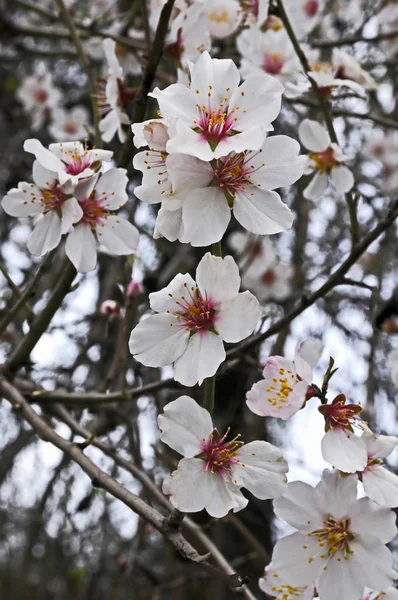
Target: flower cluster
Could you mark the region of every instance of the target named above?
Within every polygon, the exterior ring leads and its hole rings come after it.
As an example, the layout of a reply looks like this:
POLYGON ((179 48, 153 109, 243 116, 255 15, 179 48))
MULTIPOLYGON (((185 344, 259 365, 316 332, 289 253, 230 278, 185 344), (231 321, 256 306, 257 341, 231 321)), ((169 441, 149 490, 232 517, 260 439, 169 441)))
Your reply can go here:
POLYGON ((112 158, 112 152, 105 150, 87 148, 77 141, 53 144, 47 150, 37 139, 28 139, 23 148, 34 155, 36 159, 33 164, 33 183, 21 182, 18 187, 9 191, 2 201, 3 208, 9 215, 19 217, 37 217, 36 223, 28 242, 28 249, 34 256, 41 256, 59 246, 62 235, 67 234, 65 249, 67 255, 78 271, 83 273, 94 269, 97 262, 97 245, 99 244, 112 254, 117 255, 131 254, 136 249, 139 239, 138 231, 130 222, 113 214, 129 200, 126 190, 128 180, 124 169, 114 168, 103 172, 103 162, 109 162, 112 158))

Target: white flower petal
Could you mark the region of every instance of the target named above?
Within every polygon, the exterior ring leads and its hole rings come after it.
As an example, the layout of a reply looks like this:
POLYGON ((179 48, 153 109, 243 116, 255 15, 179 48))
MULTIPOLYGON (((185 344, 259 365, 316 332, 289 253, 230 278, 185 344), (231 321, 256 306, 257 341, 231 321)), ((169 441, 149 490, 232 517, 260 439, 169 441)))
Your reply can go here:
POLYGON ((258 300, 248 290, 230 299, 221 302, 217 308, 215 320, 215 326, 218 332, 224 341, 230 343, 236 343, 248 337, 253 331, 261 315, 258 300))
POLYGON ((213 430, 213 425, 211 417, 208 411, 200 406, 196 401, 187 396, 182 396, 173 401, 168 403, 164 408, 164 413, 158 416, 158 425, 162 432, 160 436, 161 440, 177 452, 187 458, 191 458, 201 452, 202 442, 208 439, 213 430))
POLYGON ((41 216, 40 216, 28 241, 27 246, 29 251, 36 256, 42 256, 59 245, 61 238, 61 220, 56 211, 51 211, 41 216))
POLYGON ((124 205, 128 200, 128 196, 126 191, 126 187, 128 183, 127 171, 125 169, 117 168, 112 168, 101 175, 96 186, 96 192, 99 197, 106 197, 106 201, 103 206, 107 209, 113 211, 118 209, 124 205))
POLYGON ((94 236, 90 228, 84 224, 81 224, 74 227, 71 233, 68 235, 65 248, 66 254, 73 264, 78 272, 85 273, 95 269, 97 261, 97 244, 94 236))
POLYGON ((331 557, 327 564, 327 569, 321 571, 318 583, 318 591, 321 599, 330 600, 352 600, 356 598, 360 599, 363 589, 364 576, 362 567, 358 562, 355 557, 348 555, 348 560, 342 560, 342 557, 338 554, 331 557))
POLYGON ((80 205, 75 198, 72 197, 64 202, 61 206, 62 218, 62 225, 61 232, 62 234, 69 233, 74 223, 78 222, 82 219, 83 215, 83 211, 80 205))
POLYGON ((349 168, 343 165, 332 167, 331 174, 331 179, 336 188, 339 193, 345 193, 351 190, 355 182, 354 177, 349 168))
POLYGON ((190 337, 186 350, 175 362, 175 366, 174 379, 184 385, 190 387, 196 384, 201 385, 204 379, 213 376, 216 372, 219 366, 225 359, 225 350, 221 337, 209 331, 199 332, 190 337))
POLYGON ((170 154, 166 160, 166 165, 174 192, 178 193, 182 190, 194 188, 206 188, 214 177, 214 172, 210 164, 199 159, 193 156, 189 156, 182 154, 170 154))
POLYGON ((35 160, 33 164, 32 171, 33 180, 37 187, 44 189, 51 187, 56 184, 58 180, 55 172, 48 169, 42 166, 38 160, 35 160))
POLYGON ((226 231, 231 215, 230 209, 224 195, 220 189, 216 187, 211 187, 204 189, 194 189, 187 191, 183 204, 182 210, 183 230, 181 241, 185 243, 189 243, 194 246, 207 246, 220 240, 226 231))
POLYGON ((323 126, 319 122, 305 118, 300 125, 298 133, 301 143, 309 150, 313 152, 323 152, 330 146, 331 142, 329 134, 323 126))
POLYGON ((290 525, 303 532, 309 532, 322 527, 322 522, 327 511, 327 507, 320 507, 316 501, 315 489, 311 486, 302 482, 297 481, 288 484, 287 489, 283 497, 277 498, 274 502, 274 510, 276 515, 285 521, 290 525))
POLYGON ((394 436, 387 436, 383 435, 375 436, 373 433, 365 432, 362 437, 365 442, 367 449, 368 454, 373 458, 384 458, 390 455, 397 445, 398 443, 398 437, 394 436))
POLYGON ((329 429, 323 438, 321 443, 322 455, 324 460, 336 468, 346 473, 354 473, 365 469, 367 462, 367 456, 366 445, 362 439, 354 434, 339 428, 329 429))
POLYGON ((215 256, 207 252, 203 257, 199 263, 196 272, 196 281, 203 298, 207 295, 210 300, 214 302, 219 302, 228 299, 233 298, 238 294, 240 286, 240 280, 239 269, 232 256, 227 256, 223 258, 215 256))
POLYGON ((328 186, 328 178, 327 174, 317 171, 307 187, 305 189, 303 193, 304 197, 309 200, 316 201, 320 199, 326 190, 328 186))
MULTIPOLYGON (((393 540, 397 534, 396 517, 395 513, 387 507, 379 506, 368 498, 361 498, 355 505, 354 510, 351 510, 350 521, 350 525, 353 532, 363 536, 365 535, 373 536, 374 539, 378 539, 380 543, 386 544, 393 540)), ((379 587, 368 584, 371 587, 379 587)), ((344 502, 343 497, 340 501, 344 502)))
POLYGON ((160 313, 169 311, 174 314, 178 312, 182 312, 181 306, 176 303, 184 302, 184 298, 190 298, 192 293, 194 293, 196 289, 196 284, 192 277, 188 273, 184 274, 178 273, 166 287, 159 291, 149 294, 149 302, 152 309, 153 310, 160 313))
POLYGON ((205 464, 203 460, 195 458, 183 458, 178 465, 178 469, 171 474, 165 481, 163 485, 163 493, 170 495, 170 500, 174 507, 183 512, 197 512, 203 510, 209 502, 215 487, 213 474, 204 470, 205 464))
POLYGON ((265 190, 261 190, 251 185, 246 192, 238 192, 234 201, 233 212, 235 217, 241 225, 251 232, 256 234, 265 235, 273 234, 288 230, 292 226, 293 220, 293 214, 286 204, 283 203, 280 197, 276 192, 265 190))
POLYGON ((176 318, 170 315, 164 314, 156 314, 142 321, 132 330, 129 341, 129 346, 130 352, 134 355, 137 360, 146 366, 155 367, 165 366, 174 362, 177 358, 183 354, 187 347, 189 334, 176 318))
POLYGON ((30 217, 41 212, 41 203, 42 195, 40 190, 35 186, 26 182, 19 182, 18 188, 14 188, 9 191, 7 195, 2 198, 2 206, 4 210, 8 215, 21 218, 26 217, 30 217))
POLYGON ((365 471, 362 475, 362 480, 365 492, 373 501, 379 504, 393 508, 398 506, 398 476, 380 465, 381 466, 375 466, 370 469, 365 471))
POLYGON ((310 367, 314 368, 319 361, 321 357, 322 353, 324 349, 324 344, 318 339, 311 338, 304 341, 300 346, 300 355, 306 362, 310 367))
POLYGON ((237 456, 240 462, 236 463, 232 466, 232 480, 239 480, 239 485, 243 485, 247 489, 256 497, 263 500, 280 496, 287 490, 287 479, 285 474, 288 470, 288 466, 279 449, 275 446, 264 441, 256 441, 243 445, 238 451, 237 456))
POLYGON ((97 225, 97 231, 98 241, 109 251, 116 255, 128 255, 133 253, 137 248, 139 241, 139 234, 135 226, 126 220, 117 216, 110 215, 102 221, 102 227, 97 225))
POLYGON ((307 161, 306 156, 298 156, 300 149, 298 142, 287 136, 282 135, 278 135, 267 138, 262 146, 261 151, 257 153, 251 153, 255 156, 250 160, 250 153, 248 164, 253 166, 257 169, 251 177, 251 180, 256 184, 260 183, 263 189, 272 190, 290 185, 297 181, 303 174, 307 161))
POLYGON ((267 74, 261 75, 248 78, 232 95, 229 105, 229 111, 234 110, 234 118, 237 118, 236 129, 240 131, 261 126, 266 126, 276 119, 280 112, 282 95, 284 88, 279 80, 267 74))
POLYGON ((284 403, 276 397, 275 390, 270 387, 274 385, 273 378, 268 377, 254 384, 251 389, 246 395, 246 403, 249 409, 254 413, 260 416, 270 416, 284 420, 288 419, 300 410, 303 406, 308 385, 306 382, 302 381, 296 384, 284 403))
POLYGON ((311 585, 319 575, 326 560, 320 558, 320 551, 318 542, 313 538, 309 537, 305 534, 295 533, 279 540, 274 548, 272 561, 274 569, 280 575, 281 579, 288 580, 290 585, 295 586, 304 586, 311 585))
POLYGON ((175 241, 183 236, 182 209, 170 211, 161 207, 158 212, 155 224, 153 237, 157 239, 160 237, 164 237, 170 241, 174 242, 175 241))
POLYGON ((51 171, 56 172, 64 170, 64 165, 60 159, 53 153, 49 150, 45 148, 39 140, 35 139, 29 139, 24 142, 24 151, 34 154, 36 158, 42 166, 51 171))

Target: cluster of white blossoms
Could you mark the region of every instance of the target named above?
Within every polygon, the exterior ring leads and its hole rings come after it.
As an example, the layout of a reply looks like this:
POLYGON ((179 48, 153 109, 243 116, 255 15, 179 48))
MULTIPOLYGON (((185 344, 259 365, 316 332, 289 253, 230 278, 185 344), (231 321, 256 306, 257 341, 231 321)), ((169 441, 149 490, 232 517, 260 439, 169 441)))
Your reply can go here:
POLYGON ((133 253, 138 244, 139 236, 137 229, 125 219, 114 214, 129 200, 126 190, 128 180, 125 169, 112 168, 103 173, 103 163, 111 161, 113 152, 107 150, 89 149, 78 141, 53 144, 47 150, 38 139, 28 139, 23 148, 34 155, 36 159, 33 164, 33 183, 21 182, 18 187, 9 191, 2 201, 3 208, 10 216, 36 218, 35 226, 28 241, 28 249, 34 256, 42 256, 58 246, 63 235, 67 235, 65 249, 67 255, 78 271, 83 273, 95 269, 97 261, 97 245, 101 245, 110 253, 116 255, 125 255, 133 253))

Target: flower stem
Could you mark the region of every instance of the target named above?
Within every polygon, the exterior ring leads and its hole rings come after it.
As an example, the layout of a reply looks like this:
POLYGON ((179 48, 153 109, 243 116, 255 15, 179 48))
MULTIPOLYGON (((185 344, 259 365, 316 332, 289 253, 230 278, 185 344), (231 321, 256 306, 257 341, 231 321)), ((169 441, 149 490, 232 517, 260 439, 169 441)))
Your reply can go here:
POLYGON ((204 389, 204 401, 203 405, 206 410, 212 415, 214 408, 215 384, 215 376, 204 379, 205 386, 204 389))
POLYGON ((222 246, 221 239, 219 242, 212 244, 212 246, 211 250, 212 254, 216 256, 221 257, 223 256, 222 251, 222 246))

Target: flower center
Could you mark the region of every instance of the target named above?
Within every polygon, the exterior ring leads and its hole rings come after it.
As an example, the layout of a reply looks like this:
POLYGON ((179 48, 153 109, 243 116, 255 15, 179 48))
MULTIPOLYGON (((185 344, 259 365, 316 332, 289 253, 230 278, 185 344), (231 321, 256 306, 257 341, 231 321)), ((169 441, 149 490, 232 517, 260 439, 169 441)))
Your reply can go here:
POLYGON ((340 394, 335 398, 331 404, 325 404, 318 407, 319 412, 324 416, 327 430, 335 428, 346 429, 353 432, 353 425, 360 426, 361 419, 358 414, 363 410, 360 405, 353 404, 345 405, 346 398, 344 394, 340 394))
POLYGON ((42 209, 43 215, 53 210, 59 209, 66 199, 66 195, 56 184, 50 188, 44 189, 41 190, 42 194, 41 203, 42 201, 42 209))
POLYGON ((318 0, 308 0, 303 4, 303 9, 305 13, 309 18, 314 17, 317 13, 319 8, 319 4, 318 0))
POLYGON ((267 393, 272 393, 272 396, 267 396, 267 401, 275 407, 280 408, 288 401, 289 396, 298 380, 297 375, 288 369, 280 368, 277 375, 272 379, 273 383, 265 389, 267 393))
POLYGON ((177 306, 176 312, 167 311, 167 313, 176 315, 177 319, 182 321, 181 325, 185 327, 193 335, 199 331, 211 331, 215 332, 214 328, 215 312, 212 301, 206 297, 203 298, 198 288, 193 286, 190 289, 185 282, 186 293, 176 300, 170 292, 169 297, 174 299, 177 306))
POLYGON ((49 96, 48 91, 42 88, 37 90, 36 89, 34 96, 36 101, 41 104, 41 103, 45 103, 48 100, 49 96))
POLYGON ((264 71, 272 75, 275 75, 280 73, 284 65, 284 58, 282 54, 275 53, 271 54, 265 54, 264 61, 263 65, 264 71))
POLYGON ((276 274, 274 270, 272 269, 267 269, 261 278, 262 282, 266 285, 272 285, 276 280, 276 274))
POLYGON ((232 440, 227 443, 226 439, 230 431, 229 427, 222 438, 216 428, 214 429, 207 440, 203 438, 201 447, 203 451, 196 457, 202 459, 205 463, 205 470, 223 475, 224 474, 230 474, 231 466, 232 465, 238 462, 237 456, 239 449, 243 446, 243 442, 237 441, 240 436, 240 433, 232 440))
POLYGON ((228 200, 233 201, 237 191, 241 191, 245 189, 246 185, 251 185, 250 174, 254 172, 253 169, 248 166, 246 156, 243 152, 238 154, 231 154, 224 158, 218 159, 215 163, 214 174, 215 172, 215 179, 214 183, 222 189, 228 200))
POLYGON ((72 135, 76 134, 77 132, 77 128, 76 124, 72 121, 68 121, 70 122, 66 122, 64 126, 64 130, 67 134, 72 135))
POLYGON ((280 584, 271 588, 273 592, 278 593, 280 600, 289 600, 293 597, 301 596, 305 592, 306 588, 304 587, 293 587, 287 584, 280 584))
MULTIPOLYGON (((331 557, 338 552, 343 552, 346 559, 348 555, 352 554, 349 545, 354 538, 353 534, 349 532, 349 521, 345 519, 337 521, 334 517, 330 516, 323 522, 324 528, 308 533, 309 536, 314 536, 321 547, 325 547, 325 553, 320 555, 321 558, 331 557)), ((309 558, 310 563, 313 559, 309 558)))
POLYGON ((200 132, 203 138, 207 140, 213 150, 217 147, 218 143, 227 137, 230 133, 237 119, 233 117, 233 110, 229 114, 227 111, 227 107, 223 104, 216 110, 209 108, 207 110, 205 106, 197 104, 198 118, 194 122, 197 127, 198 132, 200 132))
POLYGON ((208 18, 212 21, 218 24, 228 22, 228 12, 225 10, 223 10, 215 8, 208 14, 208 18))
POLYGON ((93 168, 95 169, 98 163, 91 163, 87 150, 81 154, 75 149, 71 149, 73 150, 64 151, 65 156, 61 159, 66 163, 65 168, 65 172, 72 175, 77 175, 81 173, 88 168, 93 168))
POLYGON ((341 164, 336 160, 333 148, 329 148, 324 151, 319 153, 315 152, 309 153, 309 157, 315 164, 314 169, 319 170, 320 173, 330 173, 331 169, 335 166, 341 164))
POLYGON ((88 198, 83 199, 80 203, 83 213, 82 222, 90 227, 93 232, 94 233, 98 224, 104 219, 108 217, 108 212, 103 206, 103 199, 97 197, 95 189, 88 198))

